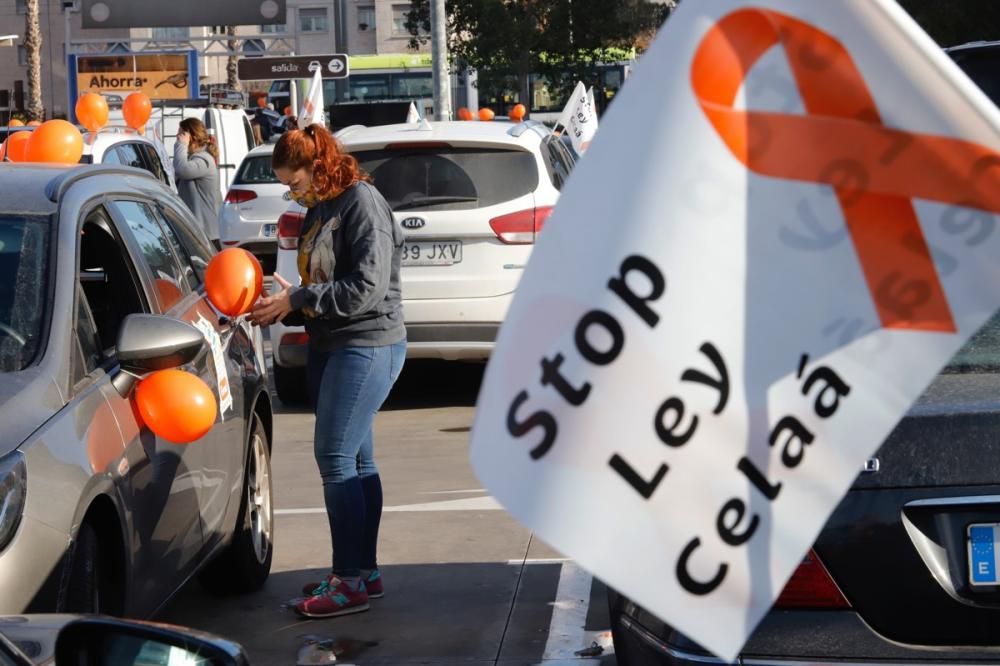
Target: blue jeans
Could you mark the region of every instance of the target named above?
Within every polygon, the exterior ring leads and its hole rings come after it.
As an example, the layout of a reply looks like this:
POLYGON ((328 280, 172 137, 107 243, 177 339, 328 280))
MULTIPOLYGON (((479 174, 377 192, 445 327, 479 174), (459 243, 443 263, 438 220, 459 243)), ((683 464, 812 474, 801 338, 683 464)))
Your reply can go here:
POLYGON ((377 541, 382 508, 382 486, 374 459, 372 430, 374 417, 383 404, 402 369, 406 353, 406 341, 389 346, 375 347, 350 347, 327 352, 310 349, 307 369, 309 386, 316 414, 314 452, 322 480, 333 545, 333 573, 341 577, 358 576, 361 570, 377 568, 377 541))

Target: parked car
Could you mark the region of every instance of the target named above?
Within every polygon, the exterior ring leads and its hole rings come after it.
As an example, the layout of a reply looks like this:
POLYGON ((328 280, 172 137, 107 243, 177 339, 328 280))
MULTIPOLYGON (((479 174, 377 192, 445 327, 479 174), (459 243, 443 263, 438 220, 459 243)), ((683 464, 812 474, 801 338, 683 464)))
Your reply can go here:
POLYGON ((272 415, 260 332, 242 321, 220 316, 205 298, 204 274, 214 251, 177 196, 145 171, 126 167, 0 165, 0 339, 0 419, 4 424, 0 445, 0 613, 49 612, 95 612, 150 617, 190 578, 202 571, 205 584, 220 591, 256 589, 268 577, 272 555, 272 519, 269 457, 272 415), (202 378, 216 395, 220 410, 214 427, 200 440, 182 447, 155 435, 137 414, 133 390, 134 381, 151 370, 180 366, 202 378))
MULTIPOLYGON (((275 270, 277 246, 277 232, 280 219, 290 208, 288 188, 281 185, 275 176, 271 166, 274 144, 258 147, 249 153, 240 166, 220 212, 219 229, 222 246, 241 247, 255 254, 261 262, 267 275, 275 270)), ((301 208, 292 203, 293 213, 302 214, 301 208)))
POLYGON ((0 664, 7 666, 38 666, 56 664, 60 666, 123 666, 165 664, 210 664, 214 666, 246 666, 250 663, 244 649, 236 643, 200 632, 174 626, 91 616, 55 615, 28 615, 24 616, 0 616, 0 664))
MULTIPOLYGON (((1000 551, 1000 446, 995 435, 1000 427, 1000 316, 996 316, 961 349, 884 442, 825 525, 814 546, 744 648, 739 663, 750 665, 777 664, 917 664, 1000 663, 997 627, 1000 587, 994 553, 1000 551)), ((723 663, 626 597, 611 590, 609 600, 616 656, 622 666, 643 664, 700 665, 723 663)), ((946 50, 994 102, 1000 102, 1000 42, 980 42, 946 50)))
MULTIPOLYGON (((404 124, 368 128, 352 127, 338 132, 338 138, 373 178, 374 184, 388 201, 406 237, 401 278, 409 357, 457 360, 483 360, 489 356, 538 233, 558 200, 559 192, 575 164, 575 157, 546 126, 531 121, 518 124, 499 122, 440 122, 426 127, 404 124)), ((282 402, 303 400, 306 337, 303 329, 276 325, 271 328, 276 386, 282 402)), ((296 253, 302 218, 294 209, 279 223, 277 272, 287 279, 297 281, 296 253)))

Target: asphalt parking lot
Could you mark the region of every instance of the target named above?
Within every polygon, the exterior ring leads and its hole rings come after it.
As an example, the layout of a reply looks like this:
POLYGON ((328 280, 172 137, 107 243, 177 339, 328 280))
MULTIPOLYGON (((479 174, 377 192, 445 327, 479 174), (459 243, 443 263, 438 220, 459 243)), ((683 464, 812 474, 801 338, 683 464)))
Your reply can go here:
POLYGON ((331 551, 319 477, 312 456, 312 415, 303 409, 283 407, 278 400, 272 463, 276 528, 274 560, 270 579, 259 592, 237 597, 214 598, 192 581, 158 619, 200 629, 239 641, 248 650, 252 664, 295 664, 301 649, 344 651, 337 663, 372 664, 502 664, 615 663, 609 646, 600 658, 579 657, 575 652, 594 645, 611 646, 604 587, 509 517, 479 485, 467 460, 468 435, 483 365, 410 361, 388 403, 376 422, 376 454, 386 491, 380 557, 386 588, 386 598, 373 601, 371 612, 328 620, 300 620, 286 605, 309 580, 318 580, 329 567, 331 551), (425 378, 435 373, 447 389, 429 392, 425 378), (334 641, 309 646, 310 641, 334 641))

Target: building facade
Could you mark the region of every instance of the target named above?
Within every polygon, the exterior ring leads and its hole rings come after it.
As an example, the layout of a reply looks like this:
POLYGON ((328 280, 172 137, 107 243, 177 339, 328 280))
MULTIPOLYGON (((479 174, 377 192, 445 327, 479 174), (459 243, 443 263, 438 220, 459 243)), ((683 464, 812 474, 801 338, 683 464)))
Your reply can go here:
MULTIPOLYGON (((227 81, 227 40, 223 26, 105 30, 82 30, 79 3, 72 0, 39 0, 43 41, 42 58, 42 82, 43 100, 49 118, 68 114, 70 90, 67 63, 67 54, 125 54, 141 52, 197 51, 201 88, 227 81)), ((345 15, 343 30, 349 55, 408 53, 410 36, 405 28, 406 15, 410 7, 409 0, 288 0, 287 24, 279 25, 237 26, 237 48, 243 56, 332 53, 336 51, 336 11, 338 3, 343 6, 345 15)), ((27 96, 27 70, 23 36, 25 32, 25 0, 0 0, 0 35, 19 35, 14 48, 0 49, 0 90, 14 91, 20 84, 27 96)))

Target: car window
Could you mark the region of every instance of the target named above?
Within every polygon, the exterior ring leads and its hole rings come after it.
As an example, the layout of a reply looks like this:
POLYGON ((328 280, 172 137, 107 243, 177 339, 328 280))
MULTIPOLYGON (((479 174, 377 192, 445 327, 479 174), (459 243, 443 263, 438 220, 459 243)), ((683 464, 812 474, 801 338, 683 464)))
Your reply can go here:
POLYGON ((149 170, 139 151, 137 144, 133 143, 123 143, 115 146, 114 150, 118 153, 118 159, 120 164, 145 170, 149 170))
POLYGON ((49 270, 50 221, 43 217, 4 215, 0 217, 0 372, 12 372, 22 370, 31 364, 40 350, 46 311, 49 270))
POLYGON ((167 173, 157 152, 153 146, 146 144, 137 144, 137 147, 143 155, 148 168, 155 177, 163 183, 169 186, 169 181, 167 173))
POLYGON ((440 148, 423 148, 417 147, 354 152, 363 170, 372 176, 374 183, 395 211, 414 210, 463 210, 493 206, 531 193, 538 187, 539 177, 535 156, 530 152, 514 149, 465 148, 444 147, 440 148))
POLYGON ((997 76, 997 69, 1000 64, 1000 48, 994 47, 987 48, 975 48, 961 49, 950 52, 951 56, 962 69, 987 95, 994 103, 1000 105, 1000 76, 997 76))
POLYGON ((201 279, 198 273, 195 269, 192 259, 185 247, 181 242, 177 233, 170 224, 160 208, 157 207, 154 212, 161 227, 181 266, 186 281, 191 290, 197 290, 201 284, 201 279))
POLYGON ((246 185, 259 184, 275 184, 279 183, 273 171, 271 154, 255 156, 247 157, 243 162, 234 180, 234 184, 246 185))
MULTIPOLYGON (((74 379, 77 383, 100 366, 103 358, 103 353, 95 320, 81 282, 78 282, 76 292, 76 312, 75 337, 77 357, 74 362, 74 379)), ((80 280, 86 280, 97 276, 81 274, 80 280)))
POLYGON ((123 200, 113 202, 129 227, 155 280, 156 290, 162 311, 168 310, 191 291, 185 274, 173 252, 171 244, 151 208, 144 203, 123 200))
POLYGON ((200 283, 204 283, 206 270, 209 262, 214 253, 202 228, 190 221, 190 216, 181 213, 169 207, 161 206, 160 211, 170 228, 175 232, 200 283))
POLYGON ((561 190, 567 180, 575 162, 558 137, 550 136, 542 143, 542 151, 552 184, 557 190, 561 190))
MULTIPOLYGON (((78 280, 89 312, 97 331, 98 345, 104 359, 113 357, 119 330, 124 319, 130 314, 142 313, 150 311, 141 290, 137 269, 104 207, 99 207, 88 214, 81 228, 79 259, 80 272, 78 280)), ((78 310, 77 323, 86 315, 78 310)))

